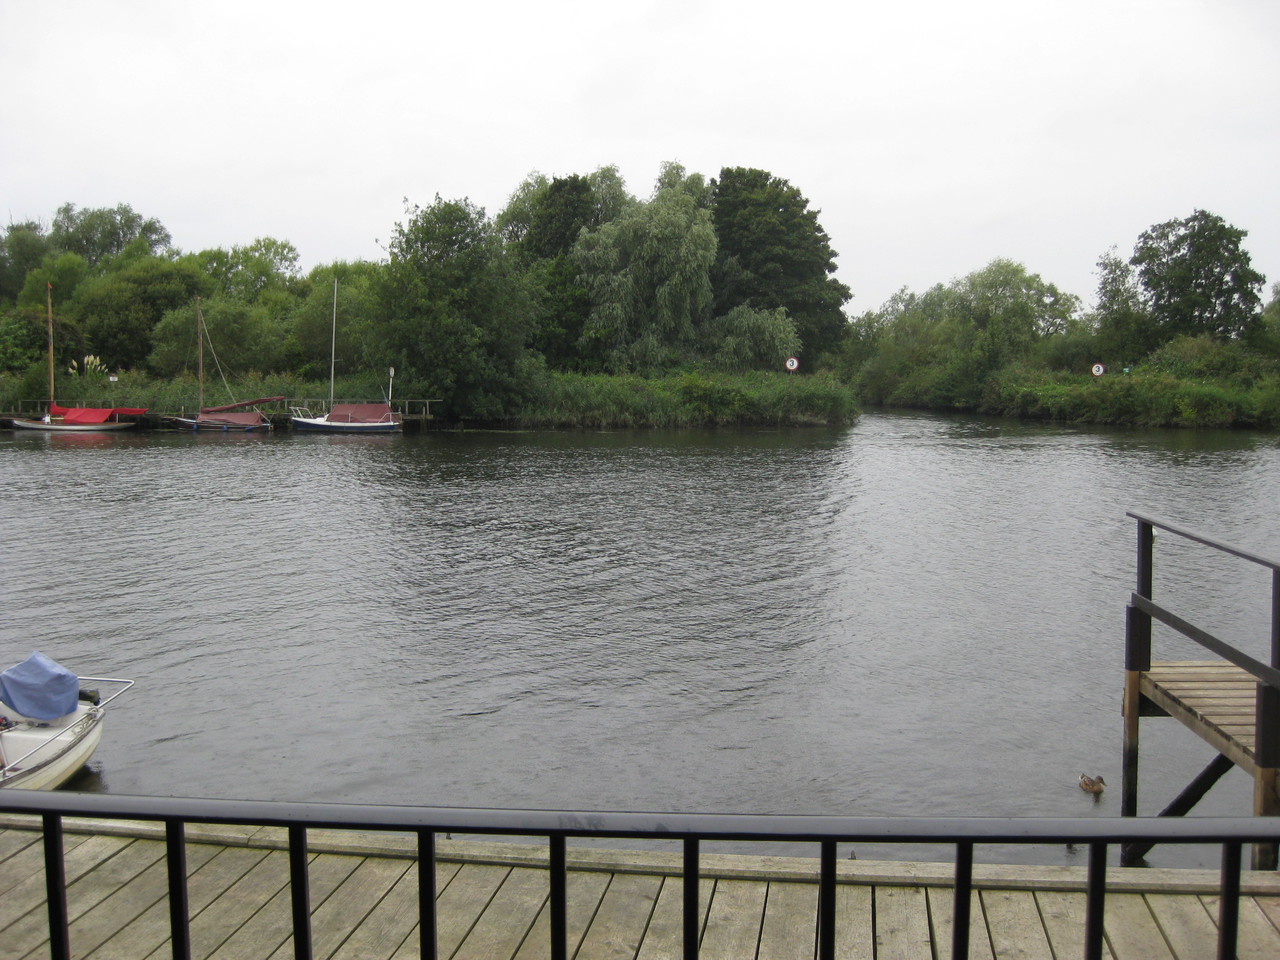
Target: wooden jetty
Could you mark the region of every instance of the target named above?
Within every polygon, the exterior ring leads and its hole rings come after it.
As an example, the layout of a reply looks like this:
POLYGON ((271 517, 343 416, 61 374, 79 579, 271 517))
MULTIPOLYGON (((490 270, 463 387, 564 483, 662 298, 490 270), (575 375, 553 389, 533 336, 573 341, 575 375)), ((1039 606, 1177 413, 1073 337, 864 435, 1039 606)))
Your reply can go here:
MULTIPOLYGON (((79 960, 138 960, 171 956, 162 824, 67 819, 64 841, 71 947, 79 960)), ((322 960, 409 960, 419 957, 416 847, 409 836, 313 830, 308 836, 312 954, 322 960)), ((191 956, 203 960, 282 960, 292 956, 288 854, 284 829, 190 825, 186 835, 191 956)), ((441 839, 436 870, 438 956, 458 960, 530 960, 549 956, 547 855, 539 845, 441 839)), ((574 847, 569 852, 568 955, 577 959, 610 958, 657 960, 682 957, 680 855, 574 847)), ((702 858, 699 956, 705 960, 812 960, 818 897, 816 860, 708 854, 702 858)), ((835 955, 852 960, 930 959, 950 956, 953 865, 847 860, 839 862, 835 955)), ((976 865, 969 956, 986 960, 1081 957, 1084 943, 1085 868, 976 865)), ((1104 955, 1117 960, 1176 960, 1214 956, 1217 940, 1217 872, 1202 870, 1115 869, 1108 874, 1104 955)), ((41 834, 38 818, 10 816, 0 820, 0 954, 8 960, 33 960, 49 955, 41 834)), ((1258 959, 1280 957, 1280 874, 1245 872, 1242 882, 1237 956, 1258 959)))
MULTIPOLYGON (((1122 816, 1138 815, 1139 720, 1145 716, 1173 717, 1218 751, 1214 760, 1161 812, 1161 816, 1181 816, 1187 813, 1233 765, 1243 768, 1254 780, 1254 816, 1280 815, 1277 773, 1280 768, 1280 563, 1165 521, 1131 512, 1127 514, 1138 521, 1137 586, 1129 602, 1126 629, 1122 816), (1261 662, 1153 601, 1153 548, 1156 529, 1270 570, 1272 577, 1270 663, 1261 662), (1152 656, 1153 621, 1161 623, 1219 657, 1215 660, 1153 661, 1152 656)), ((1253 866, 1259 869, 1277 868, 1277 845, 1270 843, 1254 845, 1253 866)), ((1129 843, 1123 848, 1122 863, 1136 863, 1152 845, 1129 843)))

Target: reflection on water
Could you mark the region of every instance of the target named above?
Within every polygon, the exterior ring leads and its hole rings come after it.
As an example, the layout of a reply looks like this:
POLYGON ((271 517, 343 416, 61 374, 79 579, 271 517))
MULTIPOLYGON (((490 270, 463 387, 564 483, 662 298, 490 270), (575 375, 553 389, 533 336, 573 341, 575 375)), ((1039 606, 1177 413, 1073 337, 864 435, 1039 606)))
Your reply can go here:
MULTIPOLYGON (((1133 507, 1172 517, 1264 553, 1277 553, 1277 438, 1250 433, 1087 430, 972 418, 870 414, 851 430, 447 434, 367 437, 277 434, 114 434, 81 446, 0 433, 0 529, 4 530, 0 659, 13 663, 37 647, 83 673, 136 677, 140 683, 114 708, 91 788, 130 793, 463 805, 870 814, 1091 816, 1118 814, 1123 610, 1133 579, 1133 507), (1081 772, 1100 773, 1116 786, 1096 804, 1075 785, 1081 772)), ((1253 571, 1162 540, 1157 575, 1161 595, 1230 625, 1225 637, 1266 657, 1268 594, 1253 571)), ((1176 723, 1145 724, 1143 809, 1163 806, 1209 759, 1176 723)), ((1233 773, 1206 801, 1204 812, 1239 814, 1250 809, 1248 779, 1233 773)))

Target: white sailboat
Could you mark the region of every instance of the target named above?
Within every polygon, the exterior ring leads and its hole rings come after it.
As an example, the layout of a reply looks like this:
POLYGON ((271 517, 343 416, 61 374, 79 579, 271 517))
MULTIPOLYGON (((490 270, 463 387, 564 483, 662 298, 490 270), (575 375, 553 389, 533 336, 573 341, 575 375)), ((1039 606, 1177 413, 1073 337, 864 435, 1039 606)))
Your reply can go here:
POLYGON ((301 431, 346 433, 392 433, 402 430, 402 417, 392 411, 390 404, 391 392, 395 370, 391 368, 386 400, 382 403, 334 404, 334 390, 336 355, 337 277, 334 278, 333 313, 331 328, 331 358, 329 412, 322 416, 314 416, 306 406, 293 406, 291 421, 294 429, 301 431))

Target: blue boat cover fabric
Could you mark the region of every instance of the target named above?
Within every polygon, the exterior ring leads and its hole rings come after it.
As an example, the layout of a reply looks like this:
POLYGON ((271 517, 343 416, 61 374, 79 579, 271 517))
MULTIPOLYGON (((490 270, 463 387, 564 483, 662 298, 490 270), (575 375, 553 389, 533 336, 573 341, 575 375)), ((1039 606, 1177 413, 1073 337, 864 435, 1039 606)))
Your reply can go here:
POLYGON ((0 701, 24 717, 37 720, 54 720, 76 711, 79 691, 78 677, 42 653, 33 652, 26 660, 0 673, 0 701))

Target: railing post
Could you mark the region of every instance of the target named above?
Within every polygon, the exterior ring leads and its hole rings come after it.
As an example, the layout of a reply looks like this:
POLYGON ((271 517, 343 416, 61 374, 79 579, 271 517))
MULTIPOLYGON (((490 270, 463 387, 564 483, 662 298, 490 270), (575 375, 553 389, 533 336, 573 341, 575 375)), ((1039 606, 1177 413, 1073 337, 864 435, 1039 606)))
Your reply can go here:
POLYGON ((820 845, 820 868, 818 914, 818 945, 817 954, 818 960, 834 960, 835 956, 836 873, 836 840, 823 840, 820 845))
POLYGON ((170 924, 171 932, 171 954, 174 960, 190 960, 191 954, 188 887, 187 882, 187 865, 184 822, 180 820, 170 820, 165 823, 170 924))
MULTIPOLYGON (((1254 816, 1274 816, 1280 814, 1280 796, 1278 792, 1277 771, 1280 766, 1280 691, 1268 683, 1258 682, 1256 686, 1255 753, 1257 767, 1254 788, 1254 816)), ((1280 669, 1280 570, 1272 569, 1272 584, 1270 665, 1280 669)), ((1252 867, 1259 870, 1275 870, 1278 864, 1277 845, 1273 843, 1253 844, 1252 867)))
POLYGON ((1221 875, 1219 897, 1219 919, 1218 956, 1219 960, 1236 960, 1237 956, 1241 858, 1241 841, 1225 841, 1223 845, 1221 875))
POLYGON ((307 832, 305 826, 293 824, 288 827, 288 844, 294 944, 294 955, 297 960, 312 960, 312 946, 308 868, 307 832))
POLYGON ((436 836, 434 831, 426 830, 418 830, 419 929, 419 948, 421 960, 437 960, 436 863, 436 836))
POLYGON ((550 955, 553 960, 567 960, 567 861, 566 838, 562 833, 549 836, 550 927, 551 945, 550 955))
POLYGON ((1105 906, 1105 888, 1107 844, 1103 842, 1090 842, 1089 847, 1089 856, 1087 872, 1085 938, 1084 953, 1085 960, 1102 960, 1105 906))
POLYGON ((971 841, 957 842, 953 911, 952 960, 966 960, 969 956, 972 891, 973 845, 971 841))
MULTIPOLYGON (((1149 615, 1130 604, 1126 611, 1125 666, 1126 671, 1122 710, 1123 716, 1122 785, 1121 816, 1136 816, 1138 809, 1138 781, 1141 704, 1140 681, 1142 672, 1151 669, 1152 620, 1149 615)), ((1146 521, 1138 520, 1135 593, 1150 599, 1153 591, 1153 558, 1154 528, 1146 521)))
POLYGON ((68 911, 66 891, 65 864, 63 857, 63 828, 61 816, 55 814, 43 814, 44 859, 51 960, 71 960, 68 911))
POLYGON ((699 872, 699 841, 695 838, 684 839, 683 850, 683 960, 698 960, 700 923, 699 896, 700 877, 699 872))

